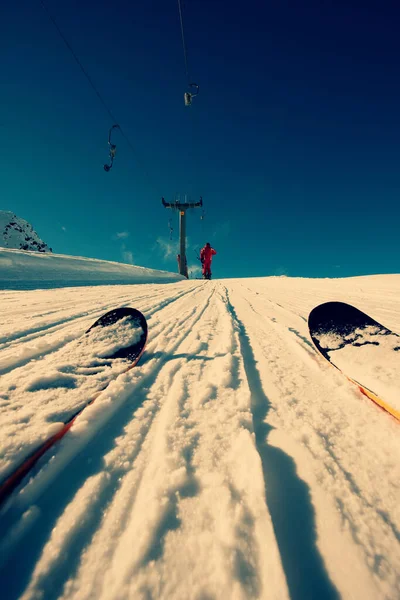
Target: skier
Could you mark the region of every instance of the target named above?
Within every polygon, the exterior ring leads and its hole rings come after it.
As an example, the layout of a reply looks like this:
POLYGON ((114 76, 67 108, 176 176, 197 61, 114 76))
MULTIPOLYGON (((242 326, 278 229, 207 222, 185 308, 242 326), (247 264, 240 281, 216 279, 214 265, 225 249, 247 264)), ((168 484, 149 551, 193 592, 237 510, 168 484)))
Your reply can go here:
POLYGON ((202 265, 202 271, 204 279, 211 279, 211 268, 212 256, 216 254, 216 250, 212 248, 208 241, 205 246, 201 250, 200 254, 200 258, 202 265))

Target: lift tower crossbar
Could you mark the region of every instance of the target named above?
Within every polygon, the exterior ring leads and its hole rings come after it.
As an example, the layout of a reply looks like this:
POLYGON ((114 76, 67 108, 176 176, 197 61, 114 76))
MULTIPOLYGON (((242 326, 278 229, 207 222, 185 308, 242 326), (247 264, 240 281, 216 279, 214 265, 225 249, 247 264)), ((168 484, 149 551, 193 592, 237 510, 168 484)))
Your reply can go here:
POLYGON ((162 203, 165 208, 169 208, 173 210, 179 211, 180 239, 180 254, 178 254, 178 263, 179 273, 187 278, 188 278, 188 274, 186 254, 186 211, 189 209, 201 207, 204 205, 201 196, 199 202, 183 202, 175 201, 170 203, 166 202, 164 198, 162 198, 162 203))

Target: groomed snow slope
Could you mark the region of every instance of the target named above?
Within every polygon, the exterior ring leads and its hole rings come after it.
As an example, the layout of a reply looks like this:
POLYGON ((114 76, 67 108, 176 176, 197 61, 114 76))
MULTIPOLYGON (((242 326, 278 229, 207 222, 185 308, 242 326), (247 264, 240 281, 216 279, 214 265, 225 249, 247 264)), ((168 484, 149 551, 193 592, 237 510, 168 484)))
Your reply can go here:
POLYGON ((330 280, 275 278, 185 282, 167 285, 113 286, 23 292, 1 291, 0 360, 1 379, 0 406, 1 471, 4 477, 55 424, 74 410, 67 388, 55 385, 60 358, 99 315, 114 307, 126 305, 140 309, 149 321, 149 344, 140 364, 128 373, 119 376, 77 420, 72 430, 35 471, 35 477, 0 510, 0 585, 5 598, 33 599, 204 599, 290 598, 392 599, 400 597, 400 506, 400 423, 369 400, 315 352, 308 335, 307 318, 310 310, 321 301, 340 300, 353 304, 393 330, 400 333, 400 275, 330 280), (54 387, 50 389, 39 385, 51 372, 54 387), (29 390, 32 379, 40 383, 29 390))
POLYGON ((0 289, 19 289, 24 290, 31 289, 86 285, 141 283, 165 283, 183 280, 183 276, 173 273, 123 263, 73 256, 25 251, 0 248, 0 289))

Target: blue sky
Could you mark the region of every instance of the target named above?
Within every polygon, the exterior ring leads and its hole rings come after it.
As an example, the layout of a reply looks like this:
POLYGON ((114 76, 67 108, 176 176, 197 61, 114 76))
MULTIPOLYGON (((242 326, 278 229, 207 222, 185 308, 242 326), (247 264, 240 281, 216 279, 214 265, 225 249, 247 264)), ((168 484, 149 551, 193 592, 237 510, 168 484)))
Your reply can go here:
POLYGON ((28 220, 55 252, 121 261, 174 271, 178 225, 175 219, 172 243, 169 239, 168 219, 173 215, 161 206, 161 196, 172 201, 177 193, 204 199, 205 218, 200 220, 200 211, 188 215, 189 264, 197 264, 194 249, 209 241, 219 252, 213 263, 214 277, 239 277, 284 274, 294 276, 329 277, 399 272, 400 164, 400 40, 398 33, 400 10, 395 3, 281 0, 277 2, 262 0, 234 3, 223 0, 183 0, 184 22, 191 79, 200 85, 200 94, 187 109, 183 102, 186 80, 177 1, 156 0, 140 3, 123 2, 46 0, 47 5, 134 148, 116 131, 117 153, 113 169, 106 174, 108 129, 113 123, 51 23, 39 0, 22 0, 2 7, 5 30, 2 36, 1 130, 2 208, 28 220))

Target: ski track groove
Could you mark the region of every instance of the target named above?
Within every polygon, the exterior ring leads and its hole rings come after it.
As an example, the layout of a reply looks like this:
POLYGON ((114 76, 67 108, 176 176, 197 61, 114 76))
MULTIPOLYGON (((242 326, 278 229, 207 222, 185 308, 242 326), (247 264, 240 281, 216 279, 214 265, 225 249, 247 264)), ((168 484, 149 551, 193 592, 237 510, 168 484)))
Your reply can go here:
MULTIPOLYGON (((292 468, 292 459, 282 451, 270 446, 268 439, 272 427, 266 421, 273 404, 264 389, 255 358, 250 336, 243 321, 239 318, 227 288, 225 288, 225 302, 227 312, 231 315, 239 334, 240 348, 251 396, 251 407, 256 446, 262 465, 266 499, 272 518, 272 522, 279 547, 291 598, 324 598, 333 600, 338 598, 338 592, 329 578, 316 544, 316 539, 312 537, 313 524, 315 516, 308 490, 304 487, 304 483, 293 472, 289 479, 285 476, 292 494, 297 493, 293 501, 302 509, 302 520, 309 524, 307 531, 298 524, 302 534, 295 538, 289 535, 287 529, 281 525, 281 511, 286 510, 285 491, 276 484, 283 476, 278 467, 284 465, 287 472, 292 468), (275 482, 274 493, 270 493, 271 482, 275 482), (298 557, 293 565, 293 553, 298 557), (279 504, 279 514, 275 508, 279 504), (310 579, 309 573, 314 574, 310 579)), ((286 519, 294 527, 294 520, 286 511, 286 519)), ((247 303, 257 315, 257 312, 246 299, 247 303)), ((268 324, 275 328, 274 322, 268 324)))
MULTIPOLYGON (((63 348, 65 344, 80 337, 85 330, 90 326, 92 322, 106 312, 116 307, 114 302, 109 302, 100 307, 80 313, 54 325, 43 326, 40 330, 38 328, 33 336, 29 336, 29 329, 26 337, 23 332, 20 337, 24 340, 17 342, 25 344, 26 341, 39 340, 44 337, 49 347, 42 349, 33 349, 27 352, 26 356, 19 359, 14 359, 6 366, 0 368, 0 376, 11 372, 15 369, 26 365, 32 360, 41 360, 63 348), (61 339, 57 339, 53 342, 48 342, 48 336, 61 331, 65 336, 61 339), (83 322, 85 326, 77 328, 83 322)), ((139 298, 137 306, 149 318, 156 312, 161 309, 178 300, 182 297, 194 291, 192 289, 173 296, 160 302, 149 310, 146 302, 143 308, 139 298)), ((11 342, 7 347, 7 349, 11 348, 11 357, 18 351, 18 345, 15 345, 11 342)), ((127 297, 120 302, 117 306, 129 306, 132 302, 127 297)), ((7 361, 7 354, 5 358, 7 361)))
MULTIPOLYGON (((169 498, 169 504, 160 520, 156 523, 153 532, 153 537, 159 538, 156 547, 151 549, 151 544, 144 552, 138 564, 142 568, 146 566, 150 560, 155 560, 162 555, 161 550, 167 533, 175 528, 175 524, 179 524, 179 518, 177 512, 177 503, 175 498, 169 498)), ((175 392, 175 397, 168 401, 171 403, 170 413, 174 406, 178 416, 178 420, 182 427, 182 421, 187 423, 189 418, 194 418, 190 409, 191 407, 186 404, 190 403, 189 386, 192 376, 190 362, 186 364, 179 360, 183 368, 179 369, 175 375, 181 379, 180 393, 175 392)), ((185 451, 186 458, 185 460, 187 472, 190 473, 191 469, 191 463, 199 441, 200 434, 191 440, 185 451)), ((209 345, 206 341, 202 341, 202 346, 205 352, 209 355, 209 345)), ((136 571, 133 565, 130 571, 126 574, 126 578, 132 578, 136 571)), ((185 343, 196 334, 196 330, 192 327, 185 343)), ((177 435, 172 431, 166 436, 172 439, 176 439, 177 435)), ((194 493, 193 488, 195 484, 191 484, 191 490, 189 496, 194 493)), ((214 335, 208 335, 208 343, 214 335)), ((194 373, 195 378, 198 379, 198 374, 194 373)), ((166 406, 163 406, 163 410, 166 411, 166 406)), ((204 367, 206 362, 203 363, 204 367)))
MULTIPOLYGON (((172 359, 175 360, 175 352, 187 336, 187 328, 191 330, 201 318, 208 306, 212 297, 214 290, 212 290, 210 295, 204 300, 204 306, 191 307, 188 312, 184 312, 181 316, 171 323, 171 333, 174 331, 182 329, 182 333, 169 349, 165 356, 156 359, 151 359, 151 347, 149 350, 150 356, 145 363, 150 363, 154 360, 155 366, 136 383, 133 395, 142 399, 138 403, 139 407, 142 402, 146 400, 146 390, 151 389, 165 365, 172 359), (187 326, 182 328, 183 324, 187 326)), ((122 472, 117 469, 108 475, 108 479, 100 494, 98 505, 91 503, 91 515, 90 520, 93 529, 100 521, 109 504, 112 503, 113 497, 118 491, 121 485, 120 477, 122 472)), ((128 458, 135 471, 135 461, 143 446, 160 409, 154 405, 148 408, 148 412, 152 415, 145 430, 141 430, 141 439, 138 443, 133 454, 128 458)), ((72 534, 70 543, 74 545, 76 551, 84 551, 87 539, 83 537, 84 542, 81 547, 79 543, 79 532, 76 532, 76 539, 72 534)), ((181 359, 171 373, 170 377, 173 378, 174 371, 179 370, 181 359)), ((8 525, 10 529, 15 525, 15 521, 11 523, 10 514, 8 520, 8 525)), ((59 570, 63 571, 62 560, 60 556, 59 570)), ((151 328, 149 332, 149 338, 153 337, 154 332, 151 328)), ((113 414, 110 419, 117 419, 119 414, 113 414)), ((143 469, 146 467, 146 461, 142 457, 143 469)), ((54 580, 52 575, 52 581, 51 588, 53 591, 54 580)), ((104 423, 102 429, 107 428, 108 424, 104 423)), ((53 567, 57 572, 57 567, 54 563, 53 567)), ((115 439, 115 434, 113 434, 111 439, 115 439)), ((86 477, 81 481, 84 484, 86 477)), ((141 475, 139 475, 139 482, 140 484, 141 475)), ((156 337, 152 345, 156 343, 156 337)), ((135 419, 135 413, 131 418, 135 419)), ((21 506, 19 512, 24 509, 21 506)), ((121 431, 116 435, 121 435, 121 431)), ((90 527, 90 522, 86 527, 90 527)), ((42 580, 40 579, 44 586, 46 587, 42 580)), ((69 442, 66 438, 65 443, 69 442)), ((134 502, 134 496, 131 501, 134 502)), ((120 409, 125 405, 121 405, 120 409)), ((46 470, 46 462, 44 468, 46 470)), ((79 486, 75 487, 79 490, 79 486)))
MULTIPOLYGON (((137 390, 151 388, 157 378, 159 373, 165 365, 171 358, 175 360, 174 355, 175 350, 180 345, 187 335, 186 329, 184 329, 181 335, 169 349, 168 353, 165 354, 164 358, 159 356, 155 357, 151 357, 151 345, 155 345, 158 337, 154 337, 153 344, 149 343, 148 348, 146 352, 147 356, 145 361, 141 361, 140 365, 153 363, 158 366, 150 369, 148 373, 143 375, 141 380, 136 382, 133 394, 136 394, 137 390)), ((200 308, 192 307, 189 309, 188 313, 184 313, 181 317, 170 323, 170 332, 176 331, 176 327, 180 328, 184 324, 188 325, 188 320, 193 317, 189 324, 193 327, 196 322, 200 320, 209 303, 213 293, 213 291, 210 296, 206 298, 204 306, 200 308)), ((47 455, 39 462, 43 463, 43 468, 46 469, 46 466, 49 462, 49 458, 47 455)), ((69 442, 67 437, 58 446, 60 447, 69 442)), ((36 479, 39 476, 42 465, 38 465, 36 479)), ((153 337, 153 329, 149 329, 149 337, 153 337)), ((14 524, 9 522, 7 529, 11 529, 14 524)), ((25 508, 23 504, 19 511, 25 508)), ((56 449, 52 454, 57 454, 56 449)), ((139 447, 137 452, 141 451, 139 447)), ((103 427, 107 426, 106 422, 103 427)), ((24 486, 23 482, 20 487, 24 486)), ((14 494, 18 494, 17 490, 14 494)), ((114 413, 111 418, 114 418, 114 413)), ((138 368, 136 367, 136 373, 138 368)))
MULTIPOLYGON (((132 478, 136 474, 136 479, 135 490, 130 489, 128 499, 123 504, 125 514, 127 519, 129 515, 130 507, 135 501, 143 475, 143 470, 147 468, 147 458, 145 453, 140 453, 140 460, 142 464, 142 470, 137 473, 137 466, 135 460, 143 446, 147 444, 148 450, 150 453, 153 443, 147 442, 147 438, 151 433, 151 427, 163 406, 160 406, 158 411, 155 411, 153 406, 150 412, 154 411, 152 417, 141 440, 141 445, 135 449, 134 455, 129 457, 129 461, 132 467, 126 478, 132 478)), ((192 314, 194 320, 189 324, 187 315, 183 315, 181 324, 186 324, 186 328, 182 330, 182 334, 180 338, 170 350, 170 357, 178 364, 169 372, 167 381, 164 385, 164 389, 168 391, 171 381, 175 375, 182 372, 182 366, 186 364, 182 358, 176 358, 176 352, 182 343, 188 339, 187 330, 190 331, 189 337, 196 337, 197 333, 196 326, 207 309, 212 299, 214 289, 205 301, 203 309, 192 314)), ((176 521, 177 516, 173 517, 176 512, 176 499, 172 504, 164 515, 164 520, 159 521, 153 536, 159 534, 161 538, 157 546, 161 549, 166 534, 170 529, 168 524, 171 519, 176 521)), ((181 397, 178 401, 178 413, 183 413, 188 412, 185 405, 189 398, 187 390, 188 388, 187 377, 191 375, 183 373, 183 393, 181 397)), ((114 488, 111 494, 103 490, 101 496, 108 498, 110 503, 123 483, 119 485, 118 477, 120 473, 117 470, 113 475, 112 479, 116 482, 117 486, 113 486, 109 481, 108 487, 114 488)), ((146 558, 146 552, 139 563, 142 567, 150 560, 154 560, 157 556, 154 551, 149 549, 146 558)), ((152 377, 151 387, 152 389, 158 377, 160 377, 164 364, 160 364, 152 377)), ((97 508, 92 506, 91 514, 103 515, 107 510, 107 506, 100 506, 97 508)), ((189 453, 193 452, 196 446, 196 439, 191 444, 191 449, 187 450, 189 453)), ((74 552, 84 551, 83 547, 79 550, 74 543, 74 552)), ((205 353, 208 347, 207 342, 203 342, 203 347, 205 353)), ((108 548, 107 554, 111 552, 112 543, 108 548)), ((242 559, 242 566, 244 569, 245 561, 244 556, 242 559)), ((121 514, 117 522, 123 521, 123 517, 121 514)), ((164 362, 168 364, 170 358, 166 357, 164 362)), ((52 578, 52 589, 54 589, 54 579, 52 578)), ((146 387, 144 379, 141 385, 146 387)), ((190 460, 187 467, 190 471, 190 460)), ((212 333, 208 338, 213 338, 212 333)), ((62 572, 62 565, 59 566, 62 572)), ((112 535, 109 539, 113 539, 112 535)))
MULTIPOLYGON (((99 305, 98 300, 95 307, 89 308, 79 313, 75 312, 66 318, 64 309, 63 313, 64 315, 63 319, 57 320, 50 323, 42 323, 32 328, 21 330, 10 334, 6 333, 0 340, 0 350, 7 348, 9 346, 15 346, 14 342, 20 342, 24 343, 29 340, 37 338, 34 334, 45 336, 52 332, 48 331, 53 328, 56 330, 61 326, 72 321, 80 320, 86 317, 94 318, 113 308, 116 308, 114 300, 109 300, 107 303, 99 305)), ((124 297, 118 297, 118 306, 124 306, 129 303, 131 299, 131 294, 124 297)), ((136 298, 136 301, 146 300, 150 298, 154 299, 155 296, 162 295, 161 292, 158 294, 145 294, 136 298)), ((39 318, 48 314, 57 314, 62 311, 58 309, 49 312, 44 315, 30 314, 31 320, 39 318)), ((72 303, 76 312, 76 304, 72 303)))
MULTIPOLYGON (((0 547, 12 553, 21 575, 12 589, 5 589, 8 600, 16 599, 25 590, 21 600, 35 600, 40 596, 68 600, 83 600, 128 597, 172 598, 166 571, 164 582, 150 585, 152 568, 162 571, 164 562, 186 521, 180 507, 195 500, 200 491, 202 448, 211 432, 202 427, 205 411, 224 401, 218 381, 213 380, 213 364, 229 355, 229 394, 242 396, 242 429, 255 433, 254 445, 258 453, 267 500, 275 477, 275 496, 284 491, 278 480, 296 484, 294 492, 306 522, 321 516, 313 505, 308 486, 297 473, 294 459, 268 439, 275 429, 287 431, 310 458, 307 468, 336 509, 338 519, 362 551, 370 572, 381 585, 382 599, 390 597, 382 582, 386 574, 392 594, 395 589, 393 565, 385 559, 385 547, 375 541, 376 528, 400 542, 400 532, 376 486, 367 487, 359 472, 352 469, 346 446, 346 427, 377 429, 384 423, 393 432, 394 427, 376 407, 319 356, 308 338, 307 315, 311 306, 326 300, 329 292, 301 290, 300 298, 285 297, 266 286, 257 291, 244 285, 234 287, 229 281, 197 283, 188 289, 172 283, 167 298, 163 286, 142 296, 114 294, 119 306, 135 303, 149 321, 149 341, 145 355, 128 377, 121 377, 123 399, 100 420, 95 432, 89 436, 63 466, 64 451, 72 448, 74 437, 64 439, 55 450, 36 467, 34 480, 27 486, 27 497, 15 492, 11 503, 0 514, 0 527, 6 534, 0 547), (125 558, 127 532, 145 532, 139 518, 142 507, 155 506, 163 499, 156 476, 154 496, 145 501, 158 459, 162 456, 161 466, 174 458, 187 474, 183 481, 170 488, 165 474, 165 505, 146 523, 150 533, 135 540, 134 555, 123 565, 119 583, 112 580, 112 571, 95 566, 125 558), (25 512, 33 502, 38 514, 52 515, 43 528, 39 518, 24 525, 25 512), (312 419, 315 401, 324 396, 328 400, 318 409, 326 418, 322 425, 312 419), (77 497, 91 509, 74 516, 77 497), (192 389, 206 381, 206 392, 197 398, 192 389), (20 566, 18 548, 29 547, 28 556, 20 566), (359 518, 362 514, 372 516, 373 527, 359 518), (245 408, 247 394, 252 423, 247 421, 245 408), (20 539, 13 534, 19 528, 25 532, 20 539), (162 442, 165 452, 154 449, 162 442), (51 486, 54 494, 43 494, 51 486), (93 574, 84 582, 87 571, 93 574)), ((267 502, 289 592, 282 586, 279 598, 337 598, 341 592, 324 561, 315 526, 305 530, 294 546, 290 546, 292 532, 281 525, 281 513, 288 508, 283 496, 278 510, 267 502), (301 575, 292 564, 294 554, 306 567, 301 575)), ((265 598, 270 583, 265 566, 265 541, 251 524, 253 509, 224 462, 221 470, 232 500, 242 507, 242 519, 236 522, 231 543, 232 565, 224 565, 226 581, 240 581, 239 588, 226 587, 224 597, 265 598)), ((393 296, 379 313, 379 297, 377 293, 377 314, 387 316, 387 325, 396 328, 397 299, 393 296)), ((71 330, 91 315, 79 314, 58 325, 59 331, 71 330)), ((50 326, 34 333, 39 338, 54 335, 50 326)), ((362 283, 353 293, 355 306, 364 293, 362 283)), ((200 597, 222 597, 206 587, 200 597)), ((334 299, 349 301, 348 295, 341 291, 334 299)), ((51 365, 51 351, 39 359, 51 365)), ((219 453, 229 442, 221 436, 219 453)), ((104 310, 116 307, 110 297, 104 310)), ((78 311, 82 306, 71 301, 78 311)))
MULTIPOLYGON (((196 293, 200 290, 190 290, 178 295, 174 298, 156 305, 156 309, 150 311, 143 307, 139 303, 139 307, 150 320, 149 314, 153 314, 164 310, 174 302, 181 302, 189 294, 193 291, 196 293)), ((161 333, 165 336, 170 330, 171 332, 176 328, 177 322, 171 321, 170 328, 160 325, 157 327, 152 327, 152 335, 154 339, 161 333)), ((25 400, 24 409, 38 410, 41 408, 37 403, 41 399, 34 395, 31 398, 31 402, 27 402, 28 399, 25 395, 25 400)), ((78 398, 78 402, 70 407, 68 411, 64 414, 65 420, 85 403, 85 399, 79 400, 78 398)), ((57 357, 53 357, 52 361, 46 360, 49 355, 45 355, 42 360, 44 360, 43 371, 48 372, 52 369, 57 357)), ((150 355, 153 342, 150 340, 145 355, 141 361, 141 365, 150 355)), ((29 446, 24 449, 27 456, 35 447, 35 442, 33 439, 29 446)), ((196 313, 196 307, 191 306, 190 311, 196 313)), ((53 415, 51 420, 54 422, 57 416, 53 415)), ((178 320, 178 326, 185 322, 178 320)), ((18 394, 18 389, 14 391, 14 396, 18 394)), ((84 330, 90 325, 86 322, 84 330)), ((23 460, 24 457, 21 455, 19 460, 23 460)), ((186 318, 190 317, 190 314, 185 317, 186 318)), ((95 390, 90 393, 94 394, 95 390)), ((90 324, 93 323, 91 319, 90 324)))
MULTIPOLYGON (((4 349, 10 345, 14 345, 14 342, 22 341, 24 343, 29 340, 34 338, 34 334, 43 332, 43 335, 48 335, 50 328, 59 328, 59 326, 81 318, 88 317, 98 314, 100 315, 108 310, 110 306, 110 300, 108 303, 99 305, 98 300, 96 306, 85 310, 79 313, 74 312, 70 315, 66 317, 65 314, 65 310, 58 309, 42 314, 34 314, 30 313, 30 320, 36 319, 53 314, 64 313, 64 318, 47 323, 41 323, 34 327, 17 331, 11 334, 6 333, 0 340, 0 349, 4 349)), ((120 298, 122 302, 128 301, 128 295, 126 299, 120 298)), ((76 312, 76 304, 73 305, 76 312)))
MULTIPOLYGON (((398 529, 385 512, 380 509, 381 502, 376 496, 377 490, 371 492, 371 497, 360 493, 360 489, 365 489, 365 485, 360 487, 356 482, 357 472, 349 478, 349 471, 332 449, 327 448, 326 443, 328 433, 315 427, 312 421, 308 421, 309 434, 302 439, 302 443, 310 450, 307 440, 313 435, 318 438, 320 447, 316 455, 322 460, 331 477, 339 478, 338 472, 342 473, 341 484, 347 488, 361 512, 367 510, 375 515, 374 521, 379 524, 398 541, 398 529), (323 459, 324 455, 330 459, 323 459)), ((268 366, 261 367, 263 371, 269 370, 274 376, 274 382, 281 394, 281 400, 296 395, 291 391, 296 389, 295 376, 291 385, 292 373, 298 371, 300 376, 303 370, 311 367, 311 362, 302 362, 299 372, 299 367, 294 368, 296 361, 294 356, 287 363, 293 365, 292 370, 286 369, 281 357, 285 355, 283 348, 285 345, 286 353, 293 352, 293 346, 288 343, 288 337, 284 333, 288 323, 281 324, 268 318, 268 310, 264 315, 264 319, 259 321, 258 328, 263 331, 263 337, 266 341, 265 350, 261 350, 268 366), (273 344, 268 344, 268 339, 274 339, 273 344), (276 359, 273 350, 276 347, 280 348, 276 351, 276 359)), ((352 397, 355 402, 360 402, 359 410, 364 410, 377 420, 378 416, 374 404, 359 393, 355 386, 346 380, 342 374, 333 369, 316 355, 313 362, 317 369, 313 377, 314 382, 329 390, 331 380, 338 381, 347 395, 352 397)), ((364 542, 362 546, 368 564, 375 562, 382 551, 364 542)), ((353 534, 358 529, 351 512, 345 513, 340 509, 344 519, 349 523, 350 530, 353 534)), ((269 421, 275 423, 275 415, 279 414, 279 408, 272 403, 269 421)), ((240 301, 248 306, 260 315, 246 298, 242 297, 240 301)), ((387 420, 389 427, 393 425, 389 416, 383 415, 387 420)), ((353 535, 355 542, 360 545, 359 537, 353 535)), ((304 412, 298 414, 302 420, 306 416, 304 412)), ((250 328, 249 334, 253 340, 253 332, 250 328)), ((239 292, 235 292, 235 299, 239 296, 239 292)), ((338 507, 338 499, 334 499, 338 507)), ((293 345, 298 341, 292 340, 293 345)), ((306 372, 303 377, 307 379, 306 372)))

